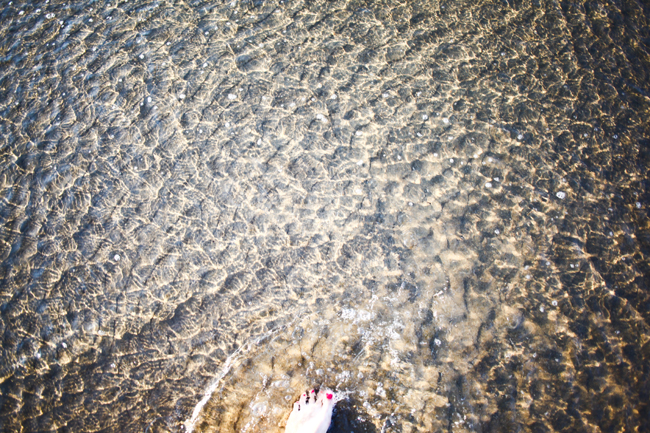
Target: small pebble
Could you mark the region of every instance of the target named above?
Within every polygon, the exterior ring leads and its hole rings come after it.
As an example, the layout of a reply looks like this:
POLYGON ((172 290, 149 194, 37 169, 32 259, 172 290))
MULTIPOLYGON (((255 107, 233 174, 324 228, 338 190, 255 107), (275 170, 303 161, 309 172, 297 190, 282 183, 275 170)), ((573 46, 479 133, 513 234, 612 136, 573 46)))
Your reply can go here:
POLYGON ((565 199, 566 197, 566 193, 562 191, 560 191, 556 193, 556 196, 560 199, 565 199))
POLYGON ((486 182, 485 185, 486 188, 490 188, 492 187, 492 183, 490 182, 486 182))
POLYGON ((116 261, 120 261, 121 259, 120 255, 119 254, 115 254, 114 256, 114 260, 116 261))

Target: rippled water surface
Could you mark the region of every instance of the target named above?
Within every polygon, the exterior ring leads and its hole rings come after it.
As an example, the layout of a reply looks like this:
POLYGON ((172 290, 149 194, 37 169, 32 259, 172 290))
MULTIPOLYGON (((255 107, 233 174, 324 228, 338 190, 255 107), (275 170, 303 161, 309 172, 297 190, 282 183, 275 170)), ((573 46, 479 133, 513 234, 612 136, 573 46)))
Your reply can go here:
POLYGON ((322 385, 348 394, 336 412, 331 432, 650 431, 650 181, 650 5, 639 1, 279 1, 46 1, 1 1, 0 15, 0 430, 82 432, 281 432, 292 403, 301 391, 322 385))

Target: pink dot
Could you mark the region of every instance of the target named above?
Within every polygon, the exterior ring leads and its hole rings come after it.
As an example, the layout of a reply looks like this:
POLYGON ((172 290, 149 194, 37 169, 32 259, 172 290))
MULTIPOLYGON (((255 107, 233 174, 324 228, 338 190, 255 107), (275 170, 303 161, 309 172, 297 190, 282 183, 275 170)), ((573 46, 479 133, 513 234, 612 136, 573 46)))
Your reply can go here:
POLYGON ((314 393, 315 391, 316 390, 311 390, 311 393, 314 393))
POLYGON ((333 397, 333 395, 331 394, 327 394, 327 398, 330 399, 334 398, 333 397))

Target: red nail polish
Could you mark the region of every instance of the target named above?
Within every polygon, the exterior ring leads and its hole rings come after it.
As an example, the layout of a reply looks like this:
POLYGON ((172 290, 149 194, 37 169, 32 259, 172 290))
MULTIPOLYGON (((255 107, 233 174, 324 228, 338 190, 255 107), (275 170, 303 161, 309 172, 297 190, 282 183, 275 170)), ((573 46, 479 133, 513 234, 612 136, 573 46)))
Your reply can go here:
POLYGON ((327 394, 327 398, 330 399, 334 398, 333 397, 333 395, 331 394, 327 394))

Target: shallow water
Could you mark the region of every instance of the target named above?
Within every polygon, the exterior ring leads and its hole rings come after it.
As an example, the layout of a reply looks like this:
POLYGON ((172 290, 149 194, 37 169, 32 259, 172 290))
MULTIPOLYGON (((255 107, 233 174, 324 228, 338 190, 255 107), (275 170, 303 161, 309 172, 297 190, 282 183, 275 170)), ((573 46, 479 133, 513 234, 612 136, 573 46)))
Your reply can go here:
POLYGON ((573 2, 479 1, 448 2, 262 1, 3 2, 0 17, 0 431, 129 431, 279 432, 298 393, 322 385, 349 394, 335 415, 333 431, 642 431, 650 429, 650 265, 649 181, 650 143, 650 30, 648 6, 634 1, 573 2))

